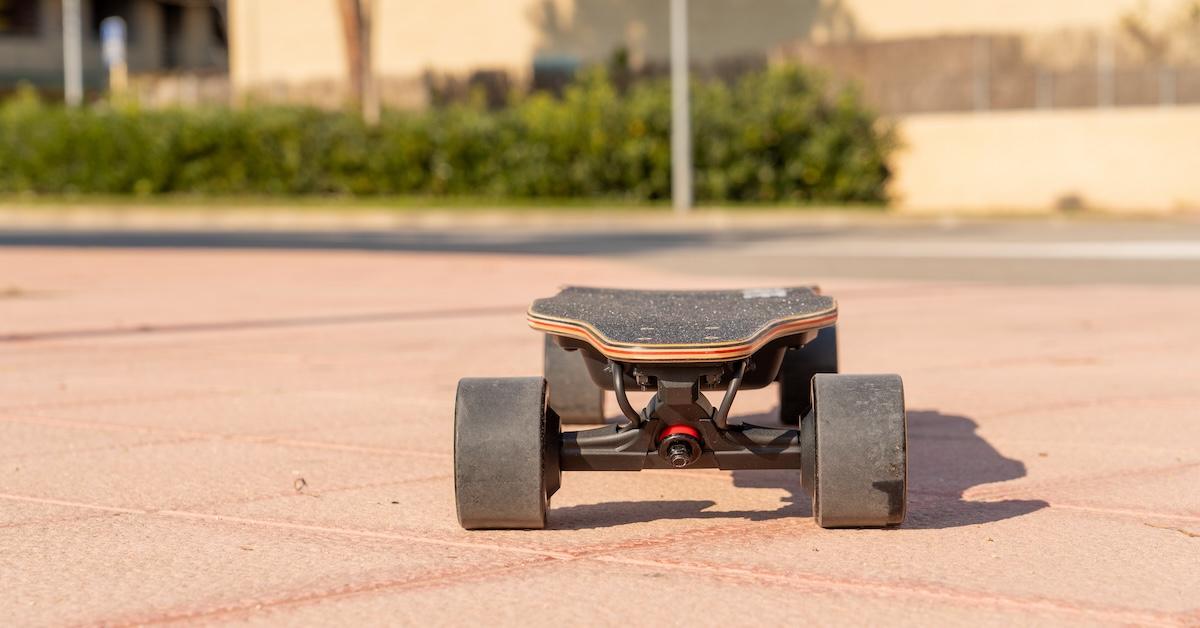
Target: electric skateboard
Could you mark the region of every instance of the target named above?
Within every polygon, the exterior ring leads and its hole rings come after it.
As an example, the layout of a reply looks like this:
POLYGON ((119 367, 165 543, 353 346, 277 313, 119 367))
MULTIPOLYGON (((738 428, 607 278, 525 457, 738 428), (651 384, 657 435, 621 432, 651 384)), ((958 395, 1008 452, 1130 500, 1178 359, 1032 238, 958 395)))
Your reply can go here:
POLYGON ((730 470, 801 469, 801 485, 811 498, 816 522, 823 527, 881 527, 901 524, 906 510, 907 441, 903 385, 898 375, 838 375, 835 300, 812 287, 708 291, 657 291, 567 287, 554 296, 534 301, 526 314, 531 328, 546 333, 544 377, 461 379, 455 405, 455 489, 459 522, 466 529, 544 528, 550 498, 561 485, 562 471, 638 471, 644 469, 720 468, 730 470), (775 423, 751 426, 730 416, 738 392, 777 383, 781 410, 775 423), (612 391, 622 415, 620 422, 604 424, 604 391, 612 391), (640 411, 628 399, 630 389, 655 393, 640 411), (591 429, 562 432, 562 422, 603 424, 591 429), (724 393, 716 406, 704 395, 710 391, 724 393))

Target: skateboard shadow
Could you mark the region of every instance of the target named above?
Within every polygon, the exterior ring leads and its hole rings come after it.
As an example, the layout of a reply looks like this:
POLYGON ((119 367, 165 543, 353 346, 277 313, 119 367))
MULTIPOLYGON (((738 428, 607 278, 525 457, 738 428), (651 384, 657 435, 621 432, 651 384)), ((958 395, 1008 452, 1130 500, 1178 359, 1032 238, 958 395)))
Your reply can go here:
POLYGON ((979 424, 966 416, 946 414, 931 410, 909 411, 909 497, 908 516, 902 527, 914 529, 939 529, 984 524, 1022 516, 1049 506, 1048 502, 1041 500, 1020 500, 974 501, 963 497, 966 491, 977 486, 1017 479, 1026 476, 1026 466, 1022 461, 1004 456, 976 432, 979 424))
MULTIPOLYGON (((1004 456, 977 433, 977 423, 966 416, 942 414, 936 411, 909 411, 908 416, 909 455, 908 514, 902 529, 939 529, 983 524, 1018 517, 1046 507, 1049 503, 1039 500, 970 501, 962 497, 966 491, 975 486, 1018 479, 1026 475, 1025 463, 1004 456)), ((812 516, 811 501, 801 487, 799 471, 794 470, 736 471, 732 473, 734 486, 740 488, 781 489, 786 491, 778 508, 767 510, 710 510, 717 502, 706 500, 628 501, 581 505, 551 509, 549 527, 560 529, 579 529, 609 527, 668 519, 744 519, 749 521, 812 516)), ((743 416, 743 423, 755 424, 755 418, 773 422, 773 414, 743 416)), ((681 481, 698 482, 703 480, 689 478, 681 481)))

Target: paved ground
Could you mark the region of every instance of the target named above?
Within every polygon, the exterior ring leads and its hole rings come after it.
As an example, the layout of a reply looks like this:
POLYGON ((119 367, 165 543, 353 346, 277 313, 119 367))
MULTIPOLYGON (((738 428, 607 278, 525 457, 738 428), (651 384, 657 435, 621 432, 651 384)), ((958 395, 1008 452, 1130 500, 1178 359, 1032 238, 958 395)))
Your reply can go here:
MULTIPOLYGON (((0 581, 6 624, 208 623, 729 625, 816 621, 827 625, 1200 624, 1200 285, 1191 226, 1130 238, 1133 227, 1092 234, 1083 228, 1000 238, 993 232, 947 236, 855 232, 858 242, 883 239, 894 254, 857 257, 859 269, 844 273, 818 259, 833 239, 789 232, 764 242, 699 230, 677 250, 612 245, 584 256, 478 246, 272 247, 207 240, 187 248, 51 248, 46 233, 0 251, 0 581), (544 532, 465 533, 455 523, 450 472, 452 391, 462 375, 532 375, 540 369, 540 342, 522 321, 525 303, 563 283, 689 287, 814 281, 839 297, 844 371, 903 373, 910 407, 911 518, 900 530, 824 531, 814 525, 796 473, 691 471, 566 475, 544 532), (1164 255, 1175 274, 1161 285, 1121 284, 1162 279, 1164 255), (970 281, 977 275, 1008 280, 1004 284, 970 281)), ((773 412, 773 390, 739 395, 737 413, 773 412)), ((436 244, 436 232, 389 237, 436 244)), ((118 244, 95 235, 91 240, 57 244, 118 244)))

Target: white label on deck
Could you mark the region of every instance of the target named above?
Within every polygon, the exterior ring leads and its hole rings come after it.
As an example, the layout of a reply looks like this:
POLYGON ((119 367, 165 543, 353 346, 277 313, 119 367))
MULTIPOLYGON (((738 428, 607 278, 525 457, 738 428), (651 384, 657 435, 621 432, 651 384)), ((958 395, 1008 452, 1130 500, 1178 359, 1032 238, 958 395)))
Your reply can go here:
POLYGON ((742 291, 744 299, 769 298, 781 298, 786 297, 787 293, 786 289, 782 288, 762 288, 758 289, 750 289, 742 291))

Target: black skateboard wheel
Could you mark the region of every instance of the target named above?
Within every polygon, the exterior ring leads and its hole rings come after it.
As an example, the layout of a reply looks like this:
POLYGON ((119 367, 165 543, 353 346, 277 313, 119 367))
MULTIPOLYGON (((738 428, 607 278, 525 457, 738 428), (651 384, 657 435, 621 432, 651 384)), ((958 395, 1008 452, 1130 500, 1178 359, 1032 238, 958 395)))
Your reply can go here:
POLYGON ((465 529, 535 529, 545 527, 549 499, 560 485, 561 475, 559 456, 560 436, 558 416, 548 410, 546 381, 538 378, 467 378, 459 381, 455 407, 454 461, 456 506, 459 522, 465 529))
POLYGON ((816 338, 804 346, 786 351, 777 379, 780 384, 779 391, 780 421, 786 425, 797 425, 802 417, 808 413, 812 407, 811 394, 811 379, 818 373, 839 373, 836 325, 820 330, 816 338))
POLYGON ((579 350, 569 351, 560 346, 551 335, 546 335, 544 349, 544 375, 549 384, 550 405, 565 424, 595 424, 604 422, 604 391, 593 382, 583 358, 579 350))
POLYGON ((819 526, 826 528, 897 526, 904 520, 906 507, 906 470, 907 460, 906 419, 902 381, 897 375, 851 375, 817 374, 812 379, 813 408, 803 419, 801 427, 801 462, 804 487, 812 497, 814 515, 819 526))

